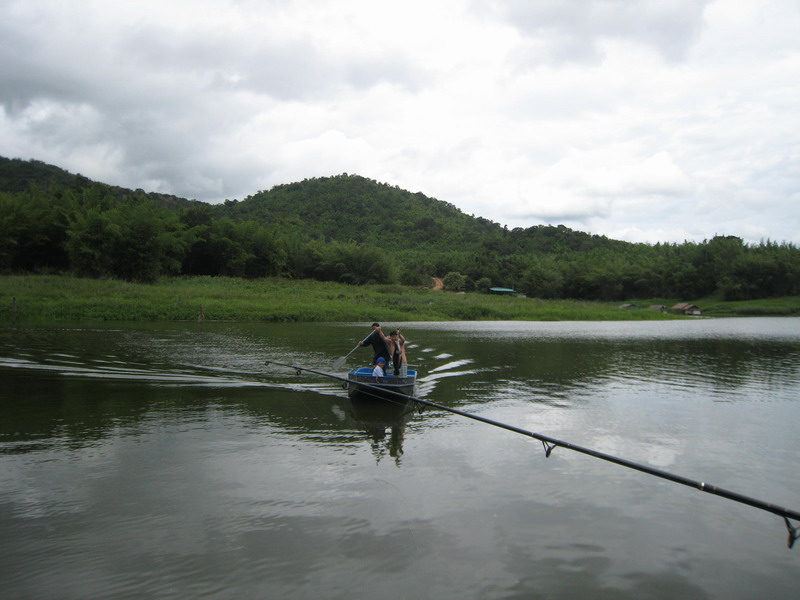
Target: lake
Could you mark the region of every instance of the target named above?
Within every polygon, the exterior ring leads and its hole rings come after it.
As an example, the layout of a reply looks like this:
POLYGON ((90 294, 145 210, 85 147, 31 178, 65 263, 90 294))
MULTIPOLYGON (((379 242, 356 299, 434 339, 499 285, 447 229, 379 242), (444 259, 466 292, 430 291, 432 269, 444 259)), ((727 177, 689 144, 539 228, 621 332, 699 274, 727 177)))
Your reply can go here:
MULTIPOLYGON (((773 514, 557 446, 548 458, 540 441, 440 410, 350 402, 340 380, 264 363, 272 360, 326 372, 370 332, 369 324, 248 324, 204 323, 6 327, 0 330, 0 583, 4 598, 482 598, 796 598, 800 592, 800 542, 788 550, 786 524, 773 514)), ((795 510, 800 510, 800 318, 734 318, 651 322, 520 322, 398 323, 409 342, 409 362, 419 366, 418 397, 795 510)), ((372 351, 361 347, 348 358, 348 367, 367 365, 372 351)))

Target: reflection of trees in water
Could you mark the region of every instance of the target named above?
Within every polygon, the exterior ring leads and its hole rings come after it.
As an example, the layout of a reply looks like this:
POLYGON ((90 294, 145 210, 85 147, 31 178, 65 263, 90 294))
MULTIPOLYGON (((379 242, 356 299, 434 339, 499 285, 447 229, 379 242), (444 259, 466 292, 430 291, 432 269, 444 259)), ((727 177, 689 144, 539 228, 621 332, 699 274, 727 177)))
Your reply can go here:
POLYGON ((92 445, 111 436, 122 427, 134 426, 146 418, 154 403, 162 401, 163 389, 153 388, 151 395, 143 394, 141 386, 127 382, 78 377, 70 378, 40 370, 4 369, 0 375, 0 403, 3 407, 3 417, 0 421, 0 438, 5 442, 14 442, 13 446, 1 449, 0 453, 19 453, 43 448, 57 443, 74 450, 92 445))
POLYGON ((636 360, 626 360, 626 354, 620 351, 612 365, 616 372, 645 381, 665 381, 675 385, 696 387, 704 390, 726 394, 731 401, 739 399, 729 393, 754 385, 761 389, 795 385, 800 345, 757 340, 746 344, 741 339, 691 339, 687 340, 660 340, 637 343, 627 350, 636 360))
POLYGON ((565 339, 522 339, 511 345, 505 340, 480 340, 482 359, 478 362, 481 367, 496 365, 500 370, 504 381, 534 383, 539 393, 546 396, 552 393, 563 394, 613 378, 622 377, 628 380, 651 380, 668 382, 672 385, 690 385, 726 393, 753 384, 760 386, 766 383, 795 386, 800 348, 799 344, 758 338, 746 339, 709 336, 664 339, 654 338, 608 339, 590 338, 573 340, 565 339))

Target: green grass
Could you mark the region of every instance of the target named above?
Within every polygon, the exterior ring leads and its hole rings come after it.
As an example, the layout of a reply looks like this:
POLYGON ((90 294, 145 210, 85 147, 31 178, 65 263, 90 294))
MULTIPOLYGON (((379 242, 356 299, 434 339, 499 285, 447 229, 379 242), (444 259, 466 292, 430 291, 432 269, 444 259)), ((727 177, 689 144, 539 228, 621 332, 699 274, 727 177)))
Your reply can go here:
POLYGON ((697 303, 704 308, 704 313, 716 316, 796 316, 800 315, 800 297, 792 296, 757 300, 735 301, 723 301, 712 298, 705 299, 697 303))
MULTIPOLYGON (((268 279, 254 280, 203 277, 168 279, 149 285, 110 280, 83 279, 63 276, 0 276, 0 322, 33 323, 103 321, 166 321, 197 320, 202 311, 207 320, 332 322, 386 320, 395 321, 521 320, 553 321, 566 320, 653 320, 683 318, 646 309, 651 304, 673 305, 676 301, 659 299, 635 302, 640 308, 620 309, 621 302, 545 301, 536 299, 478 294, 457 294, 396 285, 353 286, 307 280, 268 279)), ((739 303, 697 302, 706 315, 800 315, 800 297, 739 303)))

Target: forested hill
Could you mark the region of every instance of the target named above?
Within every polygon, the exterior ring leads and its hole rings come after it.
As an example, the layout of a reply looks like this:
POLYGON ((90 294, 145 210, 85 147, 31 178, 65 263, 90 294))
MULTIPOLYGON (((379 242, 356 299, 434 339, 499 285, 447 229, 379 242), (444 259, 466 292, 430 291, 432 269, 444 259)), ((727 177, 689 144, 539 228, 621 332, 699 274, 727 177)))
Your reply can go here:
POLYGON ((58 194, 68 190, 81 190, 92 187, 119 201, 124 201, 134 197, 144 197, 164 207, 178 209, 204 204, 194 200, 189 200, 172 195, 129 189, 94 181, 80 174, 73 174, 59 167, 36 160, 11 159, 0 156, 0 192, 14 193, 27 192, 34 189, 53 194, 58 194))
POLYGON ((0 158, 0 273, 68 273, 88 277, 109 277, 148 282, 167 275, 312 278, 353 284, 376 283, 430 284, 431 277, 443 277, 449 290, 486 290, 491 286, 508 287, 536 297, 613 300, 666 298, 699 299, 713 294, 731 300, 800 294, 800 250, 792 244, 765 242, 753 247, 734 236, 718 236, 700 243, 639 245, 550 225, 510 230, 484 218, 467 215, 451 204, 348 173, 281 185, 240 200, 229 200, 217 205, 139 190, 130 190, 92 181, 40 162, 0 158))
POLYGON ((556 253, 626 245, 627 243, 558 226, 545 225, 510 230, 485 218, 467 215, 450 203, 405 190, 356 175, 344 175, 316 178, 276 186, 267 191, 261 191, 242 200, 229 200, 221 204, 213 205, 170 195, 111 186, 36 160, 11 159, 0 157, 0 192, 24 192, 34 188, 56 194, 69 190, 83 190, 90 187, 122 203, 137 198, 145 198, 161 206, 176 210, 193 209, 201 221, 223 217, 239 221, 252 221, 282 236, 290 232, 300 237, 328 241, 353 242, 379 248, 415 248, 427 252, 490 252, 508 255, 524 252, 556 253))
POLYGON ((0 156, 0 192, 26 192, 32 187, 37 187, 43 189, 68 188, 76 185, 81 176, 72 174, 58 167, 34 160, 11 159, 0 156))
POLYGON ((273 187, 270 191, 260 192, 241 201, 225 202, 223 215, 239 220, 252 220, 275 228, 279 231, 299 231, 311 237, 327 240, 351 241, 376 247, 391 248, 423 248, 436 251, 490 251, 511 254, 519 252, 558 252, 566 250, 582 250, 626 244, 603 237, 575 231, 563 226, 540 226, 511 230, 484 218, 467 215, 452 204, 355 175, 342 174, 334 177, 316 178, 273 187))

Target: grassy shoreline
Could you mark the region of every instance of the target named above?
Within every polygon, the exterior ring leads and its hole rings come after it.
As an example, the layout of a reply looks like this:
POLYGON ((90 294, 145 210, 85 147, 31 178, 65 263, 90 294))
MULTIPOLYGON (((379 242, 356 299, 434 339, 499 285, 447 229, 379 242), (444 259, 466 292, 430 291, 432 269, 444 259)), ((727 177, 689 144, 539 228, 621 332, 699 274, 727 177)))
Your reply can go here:
MULTIPOLYGON (((597 302, 566 300, 544 300, 470 293, 459 294, 395 285, 353 286, 307 280, 292 280, 273 278, 257 280, 211 277, 165 279, 154 284, 138 284, 115 280, 98 280, 49 275, 0 276, 0 322, 35 323, 98 321, 196 321, 201 314, 206 320, 245 321, 345 322, 378 320, 405 321, 508 320, 547 321, 572 320, 606 321, 625 320, 659 320, 685 318, 646 309, 651 304, 671 305, 687 299, 652 299, 635 301, 638 308, 620 309, 621 302, 597 302)), ((700 306, 706 316, 800 315, 800 298, 793 297, 741 302, 721 302, 710 299, 691 300, 700 306)))

